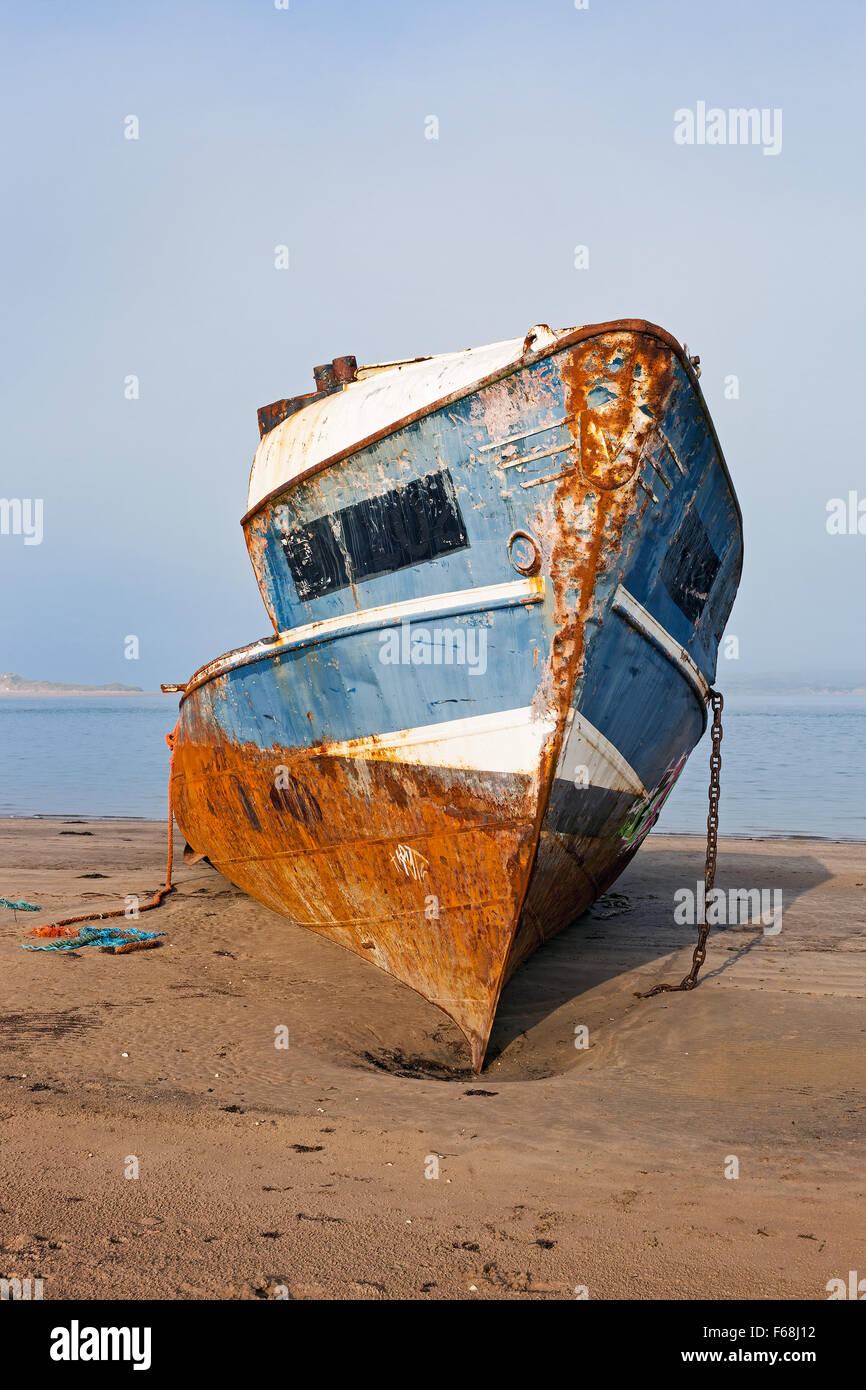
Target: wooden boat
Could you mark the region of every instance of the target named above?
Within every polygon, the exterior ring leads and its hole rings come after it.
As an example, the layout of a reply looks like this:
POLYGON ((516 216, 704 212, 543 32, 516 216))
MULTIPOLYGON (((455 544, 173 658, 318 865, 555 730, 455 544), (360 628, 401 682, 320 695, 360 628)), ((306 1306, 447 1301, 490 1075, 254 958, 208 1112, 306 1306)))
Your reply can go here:
POLYGON ((226 878, 293 921, 332 939, 416 990, 451 1016, 468 1039, 474 1069, 481 1067, 501 989, 518 965, 608 889, 638 849, 704 728, 719 642, 738 585, 742 555, 740 510, 690 357, 668 332, 630 319, 557 332, 540 324, 523 338, 436 357, 358 368, 353 357, 316 369, 316 392, 263 407, 243 526, 252 564, 275 633, 200 669, 184 687, 171 784, 177 820, 193 855, 205 855, 226 878))

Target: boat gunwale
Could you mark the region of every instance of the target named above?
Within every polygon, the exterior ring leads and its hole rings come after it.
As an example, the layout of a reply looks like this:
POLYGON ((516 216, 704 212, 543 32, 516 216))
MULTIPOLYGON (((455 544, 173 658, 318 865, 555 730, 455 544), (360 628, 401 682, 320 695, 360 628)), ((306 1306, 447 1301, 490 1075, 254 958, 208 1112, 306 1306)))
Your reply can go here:
POLYGON ((450 616, 471 612, 513 607, 543 602, 547 592, 546 580, 541 576, 528 576, 502 583, 418 596, 394 603, 375 605, 284 629, 222 654, 197 669, 183 687, 180 704, 195 691, 216 678, 286 653, 305 649, 346 636, 392 627, 415 616, 422 618, 450 616))
MULTIPOLYGON (((741 536, 743 525, 742 511, 715 427, 700 386, 696 371, 683 346, 665 328, 642 319, 623 319, 582 326, 564 334, 553 342, 534 352, 527 352, 511 363, 408 414, 303 470, 294 477, 270 490, 243 515, 240 522, 242 528, 273 501, 319 473, 428 416, 545 359, 593 338, 606 336, 614 332, 632 332, 655 338, 671 350, 684 367, 697 396, 734 502, 741 536)), ((742 549, 737 584, 742 574, 742 549)))

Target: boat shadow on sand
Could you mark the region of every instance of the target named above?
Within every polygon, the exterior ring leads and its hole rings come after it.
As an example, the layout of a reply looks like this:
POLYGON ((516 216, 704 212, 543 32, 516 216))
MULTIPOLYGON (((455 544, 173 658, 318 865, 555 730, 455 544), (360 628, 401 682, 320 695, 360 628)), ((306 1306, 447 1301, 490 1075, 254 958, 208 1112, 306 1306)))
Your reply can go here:
MULTIPOLYGON (((674 922, 675 892, 689 886, 695 893, 703 871, 702 853, 696 846, 675 847, 647 845, 612 890, 534 955, 511 977, 502 994, 480 1080, 539 1080, 572 1069, 584 1054, 575 1049, 575 1027, 584 1025, 590 1032, 642 1004, 634 995, 660 981, 678 982, 689 968, 697 927, 674 922), (657 969, 641 969, 657 962, 657 969)), ((815 890, 833 875, 811 854, 755 854, 755 842, 745 840, 743 852, 729 843, 720 855, 716 883, 730 901, 731 890, 756 888, 782 895, 782 931, 773 938, 773 950, 785 939, 785 916, 799 898, 815 890)), ((387 1046, 386 1030, 380 1027, 380 1049, 362 1053, 361 1062, 406 1078, 472 1081, 463 1043, 448 1019, 425 1037, 425 1047, 412 1054, 387 1046)), ((712 928, 711 942, 723 935, 730 956, 720 965, 706 964, 700 979, 708 982, 734 969, 743 958, 767 947, 761 927, 739 921, 712 928)), ((814 932, 801 922, 794 939, 814 932)))

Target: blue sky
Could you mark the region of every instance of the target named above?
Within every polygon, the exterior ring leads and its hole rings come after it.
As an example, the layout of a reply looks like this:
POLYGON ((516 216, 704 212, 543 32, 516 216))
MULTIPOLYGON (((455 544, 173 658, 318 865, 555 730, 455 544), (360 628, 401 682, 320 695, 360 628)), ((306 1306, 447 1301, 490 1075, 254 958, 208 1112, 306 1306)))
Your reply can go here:
POLYGON ((866 7, 855 3, 697 3, 597 0, 577 11, 572 0, 350 3, 192 0, 72 5, 5 2, 0 113, 3 149, 0 497, 44 498, 43 544, 0 534, 0 669, 45 679, 125 682, 151 688, 269 630, 240 532, 259 404, 312 388, 312 365, 349 352, 366 361, 430 353, 516 336, 540 320, 559 327, 625 316, 660 322, 703 358, 703 384, 743 507, 747 567, 730 625, 741 651, 718 681, 778 672, 866 678, 866 535, 828 535, 826 502, 866 488, 863 444, 857 428, 864 372, 863 302, 862 76, 866 7), (782 152, 774 158, 755 146, 678 146, 673 139, 675 110, 707 106, 782 109, 782 152), (275 245, 289 245, 290 270, 274 270, 275 245), (123 659, 126 635, 139 636, 140 660, 123 659), (589 246, 589 270, 574 269, 575 245, 589 246), (124 378, 139 376, 140 399, 124 399, 124 378), (140 139, 124 139, 124 117, 138 116, 140 139), (428 115, 439 118, 439 140, 424 138, 428 115), (739 399, 724 399, 728 376, 739 377, 739 399))

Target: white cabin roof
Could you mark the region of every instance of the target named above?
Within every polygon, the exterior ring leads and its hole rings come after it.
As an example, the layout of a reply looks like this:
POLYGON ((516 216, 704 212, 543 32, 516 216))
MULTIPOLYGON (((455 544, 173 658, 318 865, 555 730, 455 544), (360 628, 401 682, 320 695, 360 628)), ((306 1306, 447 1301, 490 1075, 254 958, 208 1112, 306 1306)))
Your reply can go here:
POLYGON ((360 441, 384 431, 405 417, 421 411, 449 395, 470 389, 474 383, 515 363, 529 350, 539 351, 560 337, 545 325, 537 325, 527 336, 408 362, 358 368, 360 379, 293 414, 264 436, 255 455, 249 482, 248 511, 253 510, 267 496, 321 462, 350 449, 360 441))

